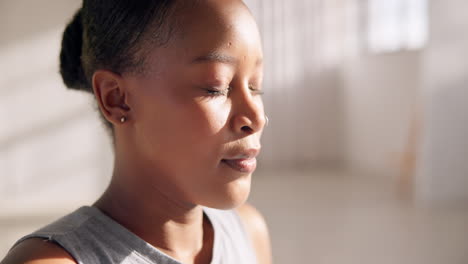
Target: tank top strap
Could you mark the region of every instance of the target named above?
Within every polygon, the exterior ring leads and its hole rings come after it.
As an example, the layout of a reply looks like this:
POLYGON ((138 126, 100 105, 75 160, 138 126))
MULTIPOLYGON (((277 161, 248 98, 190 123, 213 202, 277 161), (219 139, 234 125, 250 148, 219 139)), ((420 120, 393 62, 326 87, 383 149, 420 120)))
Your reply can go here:
POLYGON ((219 210, 205 207, 204 210, 205 214, 209 217, 215 231, 215 238, 213 253, 213 259, 212 264, 219 264, 217 263, 228 264, 240 263, 247 264, 253 264, 257 263, 255 254, 252 243, 248 235, 241 219, 236 210, 219 210))

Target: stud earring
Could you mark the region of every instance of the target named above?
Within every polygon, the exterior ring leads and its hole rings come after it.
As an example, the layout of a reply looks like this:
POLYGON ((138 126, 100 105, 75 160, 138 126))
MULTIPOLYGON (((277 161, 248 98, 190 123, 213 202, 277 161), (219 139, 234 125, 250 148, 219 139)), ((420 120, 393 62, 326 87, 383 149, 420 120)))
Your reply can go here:
POLYGON ((122 116, 120 120, 121 123, 125 123, 126 121, 126 117, 124 116, 122 116))

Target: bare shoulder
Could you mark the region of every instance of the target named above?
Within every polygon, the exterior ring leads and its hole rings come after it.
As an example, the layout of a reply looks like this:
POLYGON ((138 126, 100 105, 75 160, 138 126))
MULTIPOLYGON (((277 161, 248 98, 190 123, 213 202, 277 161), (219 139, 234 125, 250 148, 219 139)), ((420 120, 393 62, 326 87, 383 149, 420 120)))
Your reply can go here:
POLYGON ((58 245, 52 242, 46 241, 41 239, 31 238, 33 239, 28 239, 22 242, 13 248, 8 254, 5 259, 0 262, 0 264, 46 264, 76 264, 75 260, 62 248, 58 245))
POLYGON ((270 238, 267 225, 265 220, 261 213, 257 209, 251 205, 246 203, 236 209, 252 241, 256 251, 259 264, 272 264, 272 258, 270 238))

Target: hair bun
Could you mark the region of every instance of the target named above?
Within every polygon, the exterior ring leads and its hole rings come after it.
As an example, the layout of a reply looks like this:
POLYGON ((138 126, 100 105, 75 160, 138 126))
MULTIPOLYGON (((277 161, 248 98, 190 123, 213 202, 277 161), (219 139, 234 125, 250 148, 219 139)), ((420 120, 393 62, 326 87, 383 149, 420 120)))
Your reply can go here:
POLYGON ((92 92, 91 86, 89 84, 83 70, 81 59, 83 40, 82 8, 80 8, 74 16, 71 22, 69 23, 64 31, 62 40, 60 58, 60 71, 63 81, 68 88, 92 92))

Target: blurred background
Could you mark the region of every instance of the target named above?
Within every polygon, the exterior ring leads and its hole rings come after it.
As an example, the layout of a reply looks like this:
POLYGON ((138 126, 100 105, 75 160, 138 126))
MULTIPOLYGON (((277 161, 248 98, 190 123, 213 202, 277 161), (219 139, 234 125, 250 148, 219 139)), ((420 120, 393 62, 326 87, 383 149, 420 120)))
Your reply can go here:
MULTIPOLYGON (((249 0, 248 4, 257 19, 263 39, 266 62, 265 67, 264 99, 270 122, 263 139, 263 150, 258 170, 254 175, 250 201, 265 215, 271 232, 274 260, 276 264, 298 263, 350 264, 348 263, 468 264, 468 86, 468 62, 466 50, 468 46, 468 2, 459 0, 249 0)), ((3 121, 0 125, 0 259, 19 237, 85 204, 91 204, 107 186, 112 167, 112 153, 109 140, 98 118, 92 98, 80 92, 66 90, 58 73, 58 58, 62 29, 80 5, 80 0, 0 0, 0 115, 3 121)))

